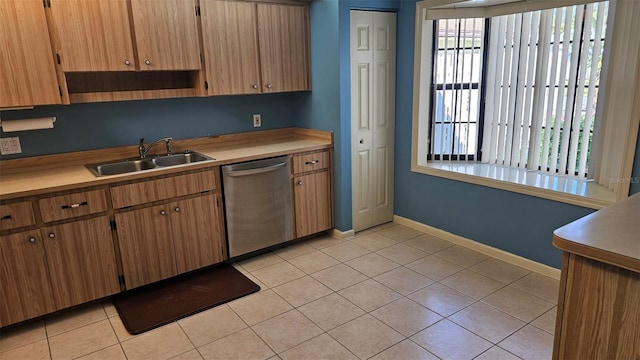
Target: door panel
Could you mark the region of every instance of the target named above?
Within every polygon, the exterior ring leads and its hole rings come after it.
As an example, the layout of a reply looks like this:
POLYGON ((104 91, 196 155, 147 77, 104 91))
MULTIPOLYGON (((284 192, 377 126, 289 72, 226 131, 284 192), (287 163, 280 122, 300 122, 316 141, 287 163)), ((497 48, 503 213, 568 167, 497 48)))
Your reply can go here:
POLYGON ((45 253, 39 230, 24 232, 0 237, 0 324, 7 325, 52 312, 56 310, 51 290, 49 278, 46 267, 45 253))
POLYGON ((117 275, 116 263, 110 225, 108 217, 105 216, 83 221, 77 221, 60 225, 43 228, 44 243, 54 298, 58 308, 64 308, 104 297, 120 291, 117 275))
POLYGON ((308 8, 304 6, 257 3, 257 17, 259 45, 263 92, 280 92, 310 90, 309 67, 308 20, 308 8))
POLYGON ((10 1, 2 0, 0 6, 0 108, 9 107, 51 104, 61 104, 61 99, 53 59, 53 55, 48 32, 42 0, 28 0, 10 1))
POLYGON ((351 91, 352 111, 352 197, 353 230, 358 231, 393 220, 393 198, 395 98, 395 57, 396 15, 392 13, 361 11, 351 11, 351 61, 352 87, 351 91))
POLYGON ((64 71, 135 71, 135 62, 126 0, 93 1, 79 0, 52 1, 51 12, 54 27, 60 43, 60 49, 55 49, 61 56, 61 66, 64 71))
POLYGON ((117 227, 118 241, 120 249, 126 288, 129 289, 160 280, 176 275, 176 267, 169 214, 170 210, 169 204, 121 213, 115 215, 117 227))
POLYGON ((256 29, 256 7, 254 3, 230 1, 210 0, 201 0, 201 10, 204 48, 207 61, 207 79, 209 86, 208 95, 242 94, 261 93, 258 46, 258 37, 256 29))
POLYGON ((131 0, 132 11, 136 42, 138 53, 140 70, 193 70, 200 69, 200 53, 198 37, 197 18, 195 11, 195 0, 131 0))
POLYGON ((181 201, 171 205, 172 228, 177 270, 179 274, 217 263, 223 260, 222 251, 222 242, 221 233, 218 227, 218 217, 215 196, 214 194, 181 201))

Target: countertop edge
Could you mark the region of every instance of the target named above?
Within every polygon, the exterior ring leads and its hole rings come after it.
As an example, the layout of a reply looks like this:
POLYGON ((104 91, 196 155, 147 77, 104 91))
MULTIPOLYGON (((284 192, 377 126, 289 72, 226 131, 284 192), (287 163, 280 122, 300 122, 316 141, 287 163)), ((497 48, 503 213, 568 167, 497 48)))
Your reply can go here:
MULTIPOLYGON (((221 166, 227 164, 284 155, 297 152, 304 152, 328 149, 333 146, 331 132, 304 129, 309 132, 324 133, 326 137, 318 136, 306 136, 297 129, 286 128, 281 131, 265 131, 267 135, 280 134, 284 135, 272 140, 263 139, 252 145, 241 142, 244 133, 228 135, 240 140, 238 145, 220 145, 213 143, 207 144, 198 139, 196 146, 192 146, 193 150, 215 158, 215 160, 176 166, 167 168, 146 170, 140 172, 98 177, 94 175, 83 165, 76 164, 38 171, 23 171, 11 173, 2 177, 4 178, 11 177, 12 182, 37 178, 44 184, 49 176, 53 176, 57 173, 61 176, 71 173, 80 180, 53 184, 25 186, 25 190, 15 190, 3 191, 3 183, 4 179, 0 178, 0 201, 4 201, 56 192, 85 188, 105 186, 110 184, 159 176, 163 176, 188 171, 194 171, 221 166), (228 154, 220 158, 216 158, 216 153, 226 152, 228 154), (235 157, 227 155, 240 152, 242 155, 235 157), (307 143, 303 145, 293 144, 302 140, 307 143), (250 151, 255 147, 256 151, 250 151)), ((74 152, 67 156, 77 158, 83 152, 74 152)), ((256 138, 256 133, 247 133, 249 138, 256 138)), ((65 153, 60 156, 60 164, 64 163, 65 153)))

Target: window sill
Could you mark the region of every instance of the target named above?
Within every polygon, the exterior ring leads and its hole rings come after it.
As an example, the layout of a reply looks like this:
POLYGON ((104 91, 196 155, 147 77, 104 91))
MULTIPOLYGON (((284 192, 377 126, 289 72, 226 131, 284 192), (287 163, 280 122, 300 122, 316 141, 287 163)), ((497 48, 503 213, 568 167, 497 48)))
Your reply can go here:
POLYGON ((412 165, 412 171, 419 173, 495 188, 580 206, 595 209, 600 209, 616 202, 616 194, 603 186, 587 180, 548 174, 520 169, 516 169, 490 164, 471 162, 430 161, 425 165, 412 165))

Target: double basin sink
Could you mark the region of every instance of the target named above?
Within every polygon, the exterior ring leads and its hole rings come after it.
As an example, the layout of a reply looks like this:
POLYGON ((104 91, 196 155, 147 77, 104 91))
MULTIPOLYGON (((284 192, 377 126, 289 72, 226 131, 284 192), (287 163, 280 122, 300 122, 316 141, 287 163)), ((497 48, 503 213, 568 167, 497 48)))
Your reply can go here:
POLYGON ((211 160, 215 159, 196 152, 188 151, 183 153, 163 155, 150 157, 131 159, 98 164, 89 164, 85 166, 97 176, 104 176, 113 175, 136 172, 158 168, 162 168, 175 166, 211 160))

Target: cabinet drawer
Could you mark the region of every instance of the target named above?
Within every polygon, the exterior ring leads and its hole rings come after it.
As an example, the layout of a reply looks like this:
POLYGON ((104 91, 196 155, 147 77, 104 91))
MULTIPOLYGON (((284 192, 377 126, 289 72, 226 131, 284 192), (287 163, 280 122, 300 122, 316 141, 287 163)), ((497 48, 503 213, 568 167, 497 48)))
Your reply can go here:
POLYGON ((76 217, 91 214, 102 212, 108 209, 104 189, 94 190, 40 199, 39 204, 43 222, 48 222, 76 217))
POLYGON ((195 173, 173 176, 159 179, 140 182, 111 187, 111 196, 114 209, 126 207, 161 200, 192 194, 215 190, 215 174, 214 169, 195 173))
POLYGON ((297 174, 310 171, 328 168, 329 166, 329 151, 324 151, 320 152, 312 153, 309 154, 297 155, 293 157, 293 168, 294 174, 297 174))
POLYGON ((0 205, 0 230, 6 230, 35 224, 35 220, 32 206, 30 201, 19 202, 10 204, 0 205))

